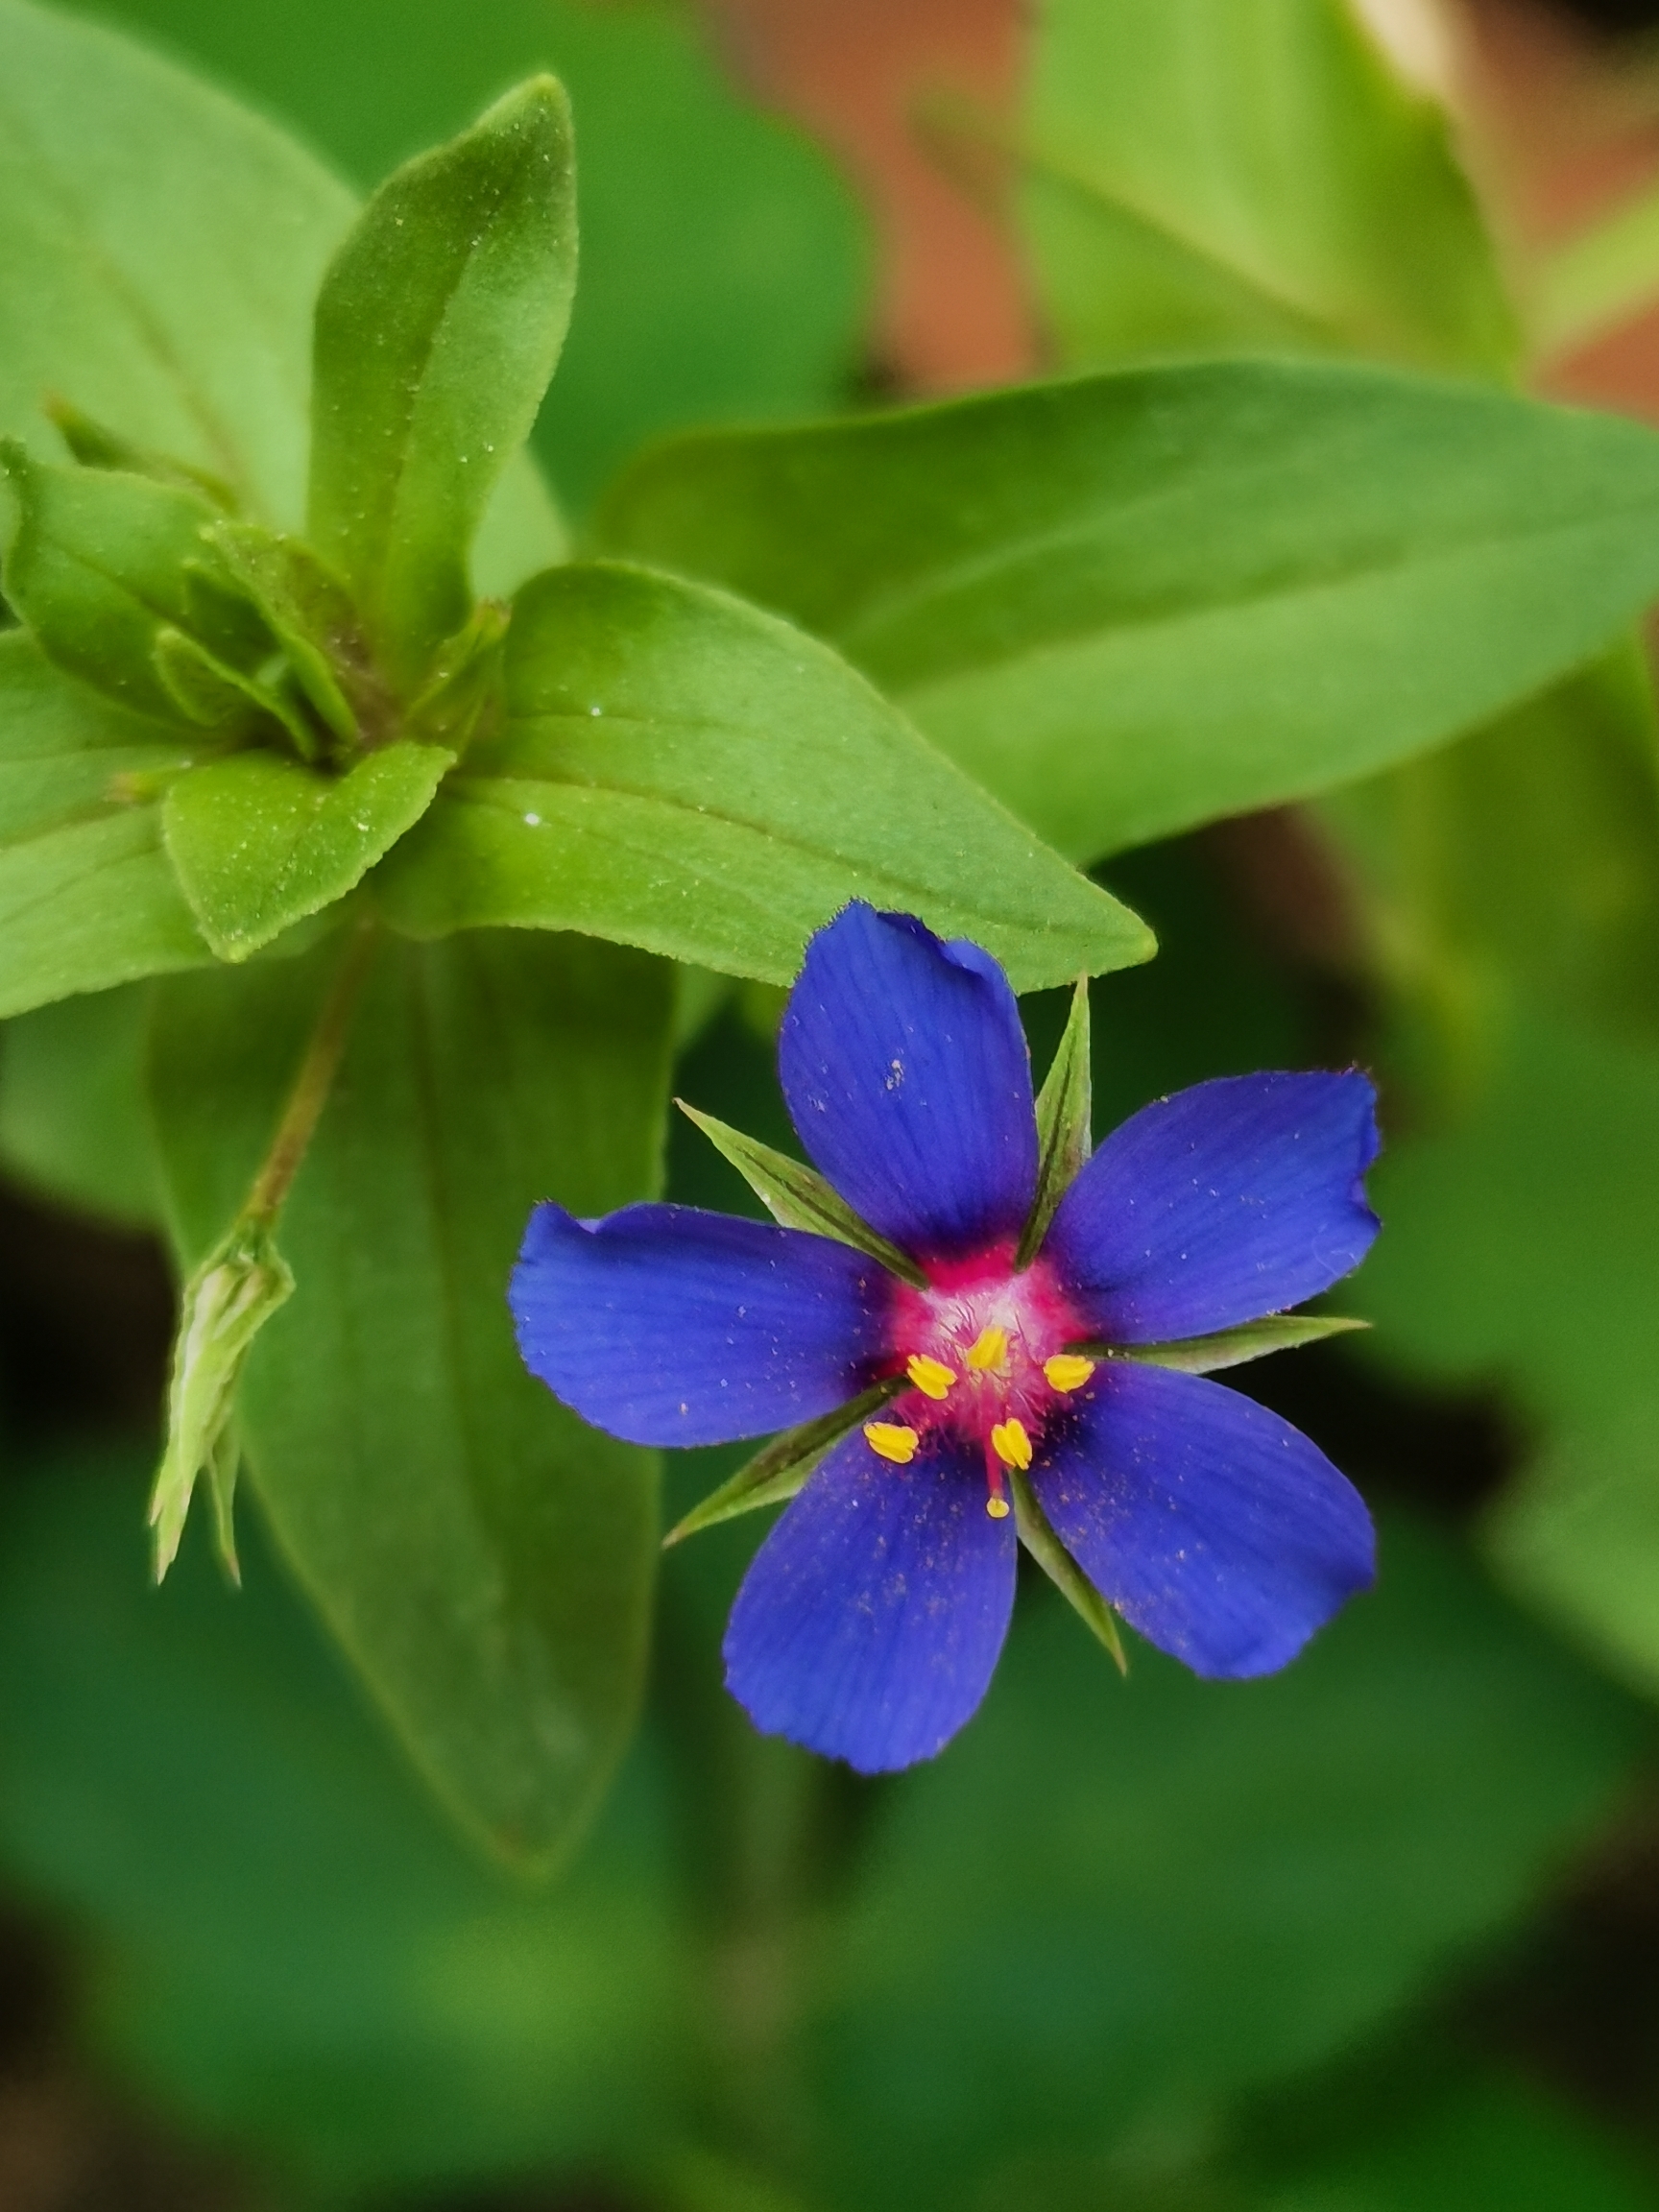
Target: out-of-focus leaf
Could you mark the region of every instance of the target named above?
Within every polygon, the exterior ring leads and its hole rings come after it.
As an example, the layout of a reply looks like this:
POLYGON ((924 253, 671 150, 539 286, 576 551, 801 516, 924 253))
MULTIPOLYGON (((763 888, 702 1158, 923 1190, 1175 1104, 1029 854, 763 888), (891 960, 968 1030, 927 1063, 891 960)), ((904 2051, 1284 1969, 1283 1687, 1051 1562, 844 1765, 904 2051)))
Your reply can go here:
MULTIPOLYGON (((646 436, 704 421, 795 415, 831 402, 856 364, 868 276, 864 228, 854 198, 818 149, 733 92, 684 13, 654 6, 585 6, 578 0, 493 0, 489 10, 459 11, 450 0, 117 0, 122 19, 164 36, 295 120, 361 183, 374 183, 393 163, 458 130, 485 101, 531 70, 552 67, 571 93, 579 153, 583 269, 571 329, 537 440, 563 493, 585 505, 615 465, 646 436)), ((479 589, 503 592, 524 580, 486 578, 480 562, 479 589)))
POLYGON ((1529 272, 1526 299, 1528 334, 1540 353, 1563 353, 1599 337, 1650 305, 1659 289, 1659 191, 1649 185, 1546 254, 1529 272))
POLYGON ((1218 2169, 1238 2190, 1220 2200, 1238 2212, 1644 2212, 1652 2191, 1632 2151, 1611 2130, 1563 2100, 1538 2073, 1475 2055, 1429 2023, 1413 2022, 1402 2032, 1398 2050, 1363 2053, 1276 2091, 1246 2116, 1231 2153, 1218 2169))
MULTIPOLYGON (((655 1546, 652 1458, 585 1429, 525 1374, 513 1341, 504 1287, 532 1203, 551 1195, 586 1215, 649 1193, 657 1178, 665 1094, 671 978, 650 959, 580 940, 469 933, 436 947, 387 943, 367 986, 339 1078, 281 1217, 281 1245, 299 1287, 252 1350, 239 1406, 252 1483, 299 1575, 433 1783, 469 1827, 510 1857, 543 1865, 567 1845, 613 1771, 636 1718, 655 1546)), ((326 943, 315 956, 166 985, 157 998, 152 1081, 169 1196, 185 1265, 193 1265, 233 1217, 271 1137, 339 949, 326 943)))
POLYGON ((341 899, 424 812, 456 756, 442 747, 399 742, 364 756, 343 777, 326 776, 275 752, 254 750, 191 770, 171 783, 161 808, 166 851, 204 933, 216 955, 230 961, 244 960, 294 923, 341 899))
POLYGON ((11 1015, 78 992, 96 991, 150 974, 203 964, 211 957, 161 849, 158 796, 168 780, 192 764, 197 743, 189 733, 125 710, 50 666, 32 639, 14 632, 0 636, 0 1015, 11 1015))
POLYGON ((616 487, 600 522, 613 549, 715 580, 829 637, 895 697, 948 754, 1060 850, 1083 859, 1219 816, 1331 788, 1444 740, 1533 692, 1604 646, 1659 588, 1659 440, 1641 426, 1345 364, 1230 363, 1107 374, 806 429, 692 437, 646 458, 616 487))
POLYGON ((61 1001, 11 1020, 0 1034, 0 1157, 8 1173, 60 1203, 126 1224, 149 1226, 158 1221, 159 1194, 143 1089, 142 1057, 147 1002, 142 987, 129 987, 61 1001))
POLYGON ((529 434, 564 340, 575 280, 574 156, 568 104, 558 82, 541 76, 500 100, 469 131, 403 166, 378 189, 330 264, 318 301, 309 507, 310 540, 351 587, 376 654, 396 683, 423 676, 439 643, 460 628, 469 608, 469 561, 474 536, 502 469, 529 434))
MULTIPOLYGON (((1652 1390, 1650 1358, 1646 1376, 1630 1376, 1626 1394, 1554 1429, 1518 1482, 1503 1493, 1489 1516, 1487 1531, 1492 1561, 1508 1585, 1608 1667, 1650 1696, 1659 1695, 1659 1395, 1652 1390)), ((1643 1302, 1651 1315, 1659 1301, 1650 1291, 1643 1302)))
POLYGON ((1455 745, 1325 800, 1320 817, 1349 863, 1376 969, 1432 1026, 1441 1061, 1438 1088, 1455 1094, 1483 1081, 1488 1033, 1514 995, 1573 1022, 1659 1043, 1659 734, 1646 657, 1632 639, 1599 662, 1455 745))
MULTIPOLYGON (((58 396, 132 443, 177 459, 229 486, 251 514, 280 527, 297 527, 303 514, 314 301, 327 262, 352 222, 352 195, 301 147, 237 104, 117 35, 15 0, 0 0, 0 431, 22 435, 40 455, 60 451, 49 406, 58 396)), ((562 552, 560 526, 527 460, 517 459, 486 523, 478 554, 482 589, 508 589, 562 552)))
POLYGON ((1238 2092, 1330 2056, 1409 1997, 1445 1960, 1503 1929, 1551 1864, 1601 1818, 1646 1737, 1641 1709, 1566 1657, 1500 1601, 1441 1538, 1393 1520, 1383 1527, 1382 1579, 1279 1678, 1244 1686, 1201 1683, 1157 1653, 1138 1651, 1125 1686, 1052 1603, 1020 1622, 982 1716, 943 1760, 896 1785, 885 1808, 822 2022, 828 2157, 850 2202, 956 2204, 990 2158, 1102 2152, 1139 2128, 1156 2139, 1198 2133, 1238 2092))
POLYGON ((1372 1191, 1387 1230, 1345 1298, 1376 1324, 1365 1349, 1429 1381, 1455 1383, 1502 1382, 1532 1414, 1590 1424, 1651 1384, 1659 1310, 1659 1049, 1603 1037, 1530 1011, 1503 1025, 1487 1049, 1479 1096, 1458 1119, 1390 1144, 1373 1172, 1372 1191))
POLYGON ((351 220, 350 196, 310 157, 264 122, 109 32, 6 0, 0 22, 0 423, 48 452, 58 445, 41 410, 50 395, 60 395, 129 438, 213 472, 270 518, 297 523, 302 500, 312 303, 325 261, 351 220))
POLYGON ((375 893, 393 925, 420 937, 482 926, 579 929, 770 982, 792 981, 806 938, 851 898, 918 913, 943 936, 969 936, 994 952, 1022 990, 1145 959, 1152 940, 1127 910, 1067 867, 920 740, 902 717, 830 651, 778 620, 720 593, 629 566, 594 563, 555 569, 520 594, 506 643, 504 729, 472 747, 424 820, 377 871, 375 893))
POLYGON ((1079 366, 1175 350, 1219 350, 1253 345, 1341 349, 1425 365, 1504 372, 1519 349, 1514 322, 1472 191, 1451 150, 1445 114, 1399 82, 1343 0, 1046 0, 1033 48, 1025 118, 1024 215, 1041 292, 1066 359, 1079 366))
POLYGON ((1491 1509, 1489 1553, 1506 1584, 1649 1695, 1659 1688, 1659 1523, 1652 1505, 1656 1434, 1653 1351, 1659 1333, 1659 1047, 1587 1031, 1531 1009, 1486 1026, 1476 1090, 1455 1118, 1393 1144, 1375 1171, 1373 1192, 1388 1230, 1351 1296, 1377 1325, 1366 1351, 1417 1379, 1459 1387, 1500 1385, 1535 1431, 1532 1463, 1491 1509))
POLYGON ((574 2166, 649 2156, 684 2112, 689 1963, 672 1911, 654 1773, 637 1762, 574 1875, 542 1899, 490 1876, 438 1820, 264 1551, 256 1521, 244 1530, 244 1591, 228 1593, 196 1542, 158 1595, 134 1572, 133 1542, 146 1468, 140 1456, 111 1465, 57 1465, 8 1489, 0 1551, 0 1852, 10 1880, 70 1920, 90 1946, 93 2025, 106 2057, 194 2128, 261 2150, 327 2202, 512 2176, 541 2161, 574 2166))

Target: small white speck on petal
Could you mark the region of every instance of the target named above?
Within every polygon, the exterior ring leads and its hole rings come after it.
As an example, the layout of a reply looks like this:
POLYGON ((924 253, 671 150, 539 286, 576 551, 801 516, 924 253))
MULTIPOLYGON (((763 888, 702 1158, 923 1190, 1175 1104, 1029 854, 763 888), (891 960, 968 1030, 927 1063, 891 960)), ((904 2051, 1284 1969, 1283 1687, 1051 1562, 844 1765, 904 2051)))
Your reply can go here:
POLYGON ((536 827, 541 826, 541 818, 537 812, 526 812, 522 818, 525 826, 536 827))

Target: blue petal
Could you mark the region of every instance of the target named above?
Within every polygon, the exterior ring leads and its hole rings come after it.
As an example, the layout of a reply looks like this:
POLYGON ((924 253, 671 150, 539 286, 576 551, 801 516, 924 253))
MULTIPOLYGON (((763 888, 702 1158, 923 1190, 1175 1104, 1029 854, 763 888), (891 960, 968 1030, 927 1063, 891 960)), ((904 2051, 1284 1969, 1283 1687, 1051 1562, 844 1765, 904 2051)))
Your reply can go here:
POLYGON ((1020 1233, 1033 1201, 1037 1147, 1029 1055, 1014 997, 998 963, 966 941, 944 944, 915 919, 854 903, 812 938, 780 1030, 780 1081, 806 1153, 853 1208, 890 1240, 922 1260, 963 1255, 1020 1233))
POLYGON ((1379 1150, 1373 1086, 1364 1075, 1354 1073, 1267 1073, 1209 1081, 1148 1106, 1116 1130, 1081 1171, 1062 1201, 1044 1246, 1085 1320, 1108 1341, 1126 1344, 1166 1341, 1218 1331, 1289 1308, 1324 1289, 1360 1262, 1380 1226, 1363 1194, 1362 1176, 1379 1150))
POLYGON ((1016 1549, 1013 1519, 990 1519, 981 1455, 943 1438, 903 1469, 878 1457, 856 1431, 828 1455, 769 1535, 753 1562, 734 1604, 724 1643, 728 1686, 757 1726, 870 1773, 900 1768, 934 1755, 978 1709, 1004 1640, 1014 1595, 1016 1549))
POLYGON ((1360 1496, 1311 1442, 1271 1411, 1219 1384, 1173 1371, 1122 1360, 1098 1369, 1071 1424, 1032 1470, 1031 1480, 1056 1533, 1103 1596, 1147 1639, 1205 1676, 1238 1678, 1269 1673, 1286 1664, 1342 1604, 1375 1578, 1374 1534, 1360 1496))
POLYGON ((591 1424, 636 1443, 700 1446, 759 1435, 830 1411, 868 1385, 885 1351, 892 1280, 877 1263, 839 1242, 739 1218, 672 1205, 637 1204, 589 1224, 548 1202, 534 1211, 509 1292, 521 1355, 530 1370, 591 1424))

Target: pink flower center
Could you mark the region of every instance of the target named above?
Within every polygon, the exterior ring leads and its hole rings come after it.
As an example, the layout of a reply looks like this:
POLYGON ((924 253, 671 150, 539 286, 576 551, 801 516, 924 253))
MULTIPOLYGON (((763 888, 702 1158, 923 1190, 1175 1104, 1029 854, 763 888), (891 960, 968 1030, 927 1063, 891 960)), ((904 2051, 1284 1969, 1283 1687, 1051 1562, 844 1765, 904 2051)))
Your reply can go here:
POLYGON ((932 1433, 942 1431, 983 1450, 990 1513, 998 1518, 1007 1514, 1006 1471, 1025 1469, 1056 1408, 1090 1378, 1094 1362, 1067 1351, 1089 1334, 1042 1258, 1019 1274, 1013 1268, 1014 1245, 1007 1241, 968 1261, 934 1264, 926 1289, 901 1286, 894 1297, 892 1332, 893 1372, 905 1374, 911 1386, 896 1396, 885 1419, 867 1424, 864 1432, 874 1452, 896 1464, 905 1465, 932 1433))

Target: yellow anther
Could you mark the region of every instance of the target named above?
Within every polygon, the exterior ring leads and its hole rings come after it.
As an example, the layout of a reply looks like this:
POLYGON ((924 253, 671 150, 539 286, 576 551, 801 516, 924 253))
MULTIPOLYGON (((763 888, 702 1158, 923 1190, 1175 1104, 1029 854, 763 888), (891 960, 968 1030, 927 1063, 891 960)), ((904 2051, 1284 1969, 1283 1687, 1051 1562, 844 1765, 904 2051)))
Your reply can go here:
POLYGON ((919 1438, 917 1431, 906 1426, 877 1422, 864 1424, 863 1432, 872 1449, 880 1456, 894 1464, 904 1465, 912 1460, 918 1448, 919 1438))
POLYGON ((1005 1364, 1008 1347, 1007 1330, 996 1325, 989 1325, 983 1329, 966 1355, 967 1365, 973 1370, 982 1372, 999 1369, 1005 1364))
POLYGON ((1097 1362, 1084 1356, 1072 1354, 1056 1354, 1044 1363, 1045 1378, 1056 1392, 1067 1393, 1074 1391, 1087 1382, 1094 1371, 1097 1362))
POLYGON ((1028 1469, 1032 1460, 1032 1445, 1022 1423, 1016 1417, 992 1427, 991 1441, 994 1450, 1004 1466, 1021 1471, 1028 1469))
POLYGON ((987 1501, 986 1509, 989 1516, 998 1521, 1009 1516, 1010 1504, 1006 1497, 999 1495, 991 1495, 987 1501))
POLYGON ((930 1399, 942 1402, 959 1379, 956 1372, 942 1362, 926 1355, 915 1354, 908 1358, 905 1371, 911 1382, 930 1399))

